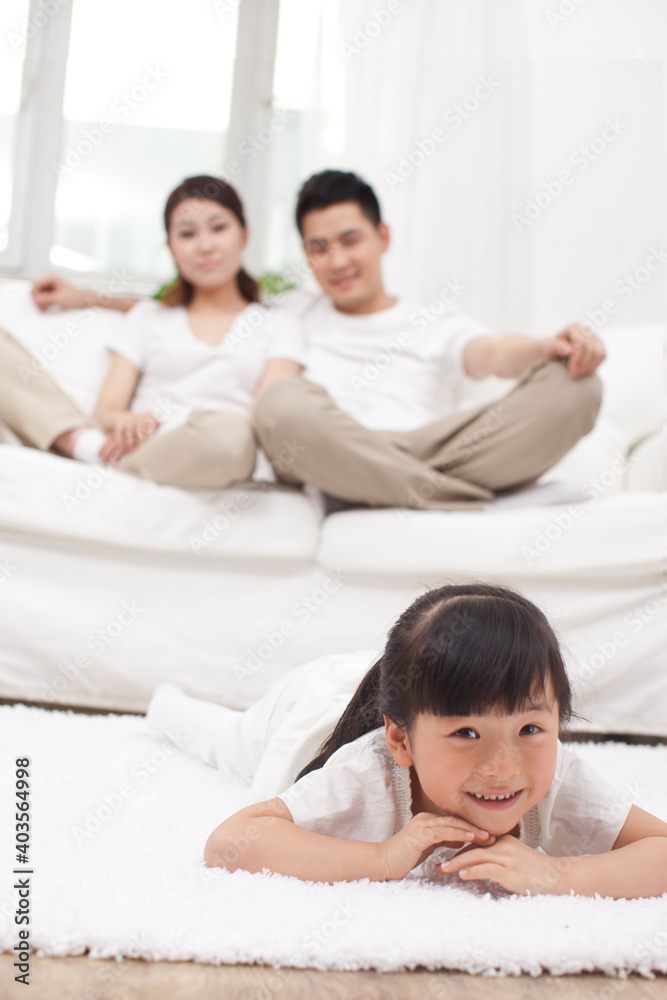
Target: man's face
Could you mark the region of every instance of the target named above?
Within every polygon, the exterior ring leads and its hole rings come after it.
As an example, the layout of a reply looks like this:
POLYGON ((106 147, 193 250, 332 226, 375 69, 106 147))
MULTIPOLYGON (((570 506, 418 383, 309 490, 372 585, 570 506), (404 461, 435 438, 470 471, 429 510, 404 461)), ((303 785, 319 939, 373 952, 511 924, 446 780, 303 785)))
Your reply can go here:
POLYGON ((363 307, 384 293, 381 272, 381 259, 389 244, 389 233, 386 225, 381 222, 376 226, 364 216, 357 202, 344 202, 329 207, 308 212, 302 222, 304 248, 312 271, 323 291, 331 297, 336 308, 344 312, 363 311, 363 307))

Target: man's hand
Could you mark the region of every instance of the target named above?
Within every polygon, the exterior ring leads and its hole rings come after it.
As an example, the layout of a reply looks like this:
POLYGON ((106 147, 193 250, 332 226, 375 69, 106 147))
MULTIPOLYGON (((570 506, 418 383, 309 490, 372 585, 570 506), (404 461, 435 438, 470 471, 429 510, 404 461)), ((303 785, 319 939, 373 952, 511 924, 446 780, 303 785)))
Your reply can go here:
POLYGON ((587 327, 577 324, 573 324, 553 337, 543 339, 548 357, 557 358, 568 358, 568 370, 571 377, 576 378, 592 373, 606 357, 605 349, 601 340, 587 327))
POLYGON ((65 309, 78 308, 85 308, 88 304, 90 293, 66 281, 56 273, 49 273, 35 281, 31 290, 32 297, 38 308, 43 311, 55 305, 60 306, 65 309))
POLYGON ((511 892, 524 895, 549 894, 559 894, 558 883, 572 862, 567 858, 553 858, 537 851, 520 841, 512 835, 507 834, 500 837, 488 847, 470 848, 438 866, 439 870, 445 873, 458 871, 463 881, 493 880, 511 892))
POLYGON ((101 462, 105 464, 115 464, 125 455, 134 451, 137 447, 155 434, 160 424, 151 414, 126 412, 118 417, 113 430, 100 450, 99 455, 101 462))

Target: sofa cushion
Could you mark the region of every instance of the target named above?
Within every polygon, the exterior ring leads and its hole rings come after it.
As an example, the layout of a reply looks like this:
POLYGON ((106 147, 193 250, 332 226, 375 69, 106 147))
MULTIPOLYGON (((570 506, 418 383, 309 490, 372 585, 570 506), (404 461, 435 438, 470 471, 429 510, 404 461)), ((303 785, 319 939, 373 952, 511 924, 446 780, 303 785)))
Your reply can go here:
POLYGON ((245 483, 223 490, 186 490, 138 479, 110 468, 83 463, 28 448, 0 445, 0 523, 3 527, 35 535, 73 539, 133 549, 190 553, 202 558, 279 559, 310 561, 315 560, 320 518, 312 502, 299 490, 262 483, 245 483))
POLYGON ((352 576, 410 576, 422 579, 466 576, 512 580, 584 578, 604 582, 618 577, 657 578, 664 558, 664 503, 660 493, 624 493, 600 496, 581 503, 500 511, 453 511, 447 513, 398 509, 341 512, 328 517, 323 525, 319 559, 322 567, 335 566, 352 576))

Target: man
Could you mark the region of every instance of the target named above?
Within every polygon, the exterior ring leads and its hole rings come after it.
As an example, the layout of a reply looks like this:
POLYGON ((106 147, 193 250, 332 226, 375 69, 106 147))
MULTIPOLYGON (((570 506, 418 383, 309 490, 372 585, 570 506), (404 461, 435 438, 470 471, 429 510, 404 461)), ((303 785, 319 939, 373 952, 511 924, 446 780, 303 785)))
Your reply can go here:
POLYGON ((324 295, 310 296, 298 293, 283 306, 299 310, 305 333, 305 373, 287 376, 267 387, 256 400, 254 415, 257 434, 279 478, 292 483, 308 483, 348 503, 430 509, 480 508, 497 493, 531 483, 557 462, 594 425, 602 390, 595 370, 606 355, 598 337, 576 323, 555 336, 538 339, 510 334, 500 337, 443 301, 441 310, 414 308, 386 294, 380 266, 390 240, 373 189, 354 174, 328 170, 311 177, 301 188, 295 213, 306 256, 324 295), (456 384, 463 372, 477 380, 492 375, 520 380, 502 400, 464 413, 454 413, 456 384))

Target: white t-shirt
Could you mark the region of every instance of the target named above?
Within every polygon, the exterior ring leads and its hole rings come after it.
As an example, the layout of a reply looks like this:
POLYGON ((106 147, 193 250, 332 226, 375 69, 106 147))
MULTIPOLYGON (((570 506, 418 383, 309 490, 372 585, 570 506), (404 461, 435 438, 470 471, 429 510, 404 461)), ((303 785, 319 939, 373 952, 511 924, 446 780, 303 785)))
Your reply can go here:
POLYGON ((349 315, 336 310, 328 296, 296 291, 287 295, 279 307, 301 317, 305 341, 305 377, 325 389, 337 406, 368 428, 376 430, 411 430, 453 413, 457 383, 464 372, 462 357, 465 345, 475 337, 495 335, 489 328, 452 306, 442 305, 442 312, 436 315, 431 304, 427 310, 400 301, 390 308, 366 315, 349 315))
MULTIPOLYGON (((288 807, 296 824, 319 834, 371 842, 385 841, 404 828, 412 817, 410 768, 397 765, 386 745, 384 727, 366 734, 336 751, 321 769, 307 774, 279 796, 288 807)), ((528 811, 519 822, 521 841, 554 857, 604 853, 610 851, 632 807, 624 796, 577 756, 571 745, 559 743, 555 776, 547 795, 528 811)), ((461 848, 439 848, 413 872, 418 875, 432 872, 436 864, 453 856, 461 848)))
POLYGON ((109 349, 125 357, 141 371, 141 377, 130 407, 131 411, 152 413, 160 423, 162 431, 182 424, 193 410, 229 409, 245 416, 251 411, 254 392, 269 358, 282 357, 303 363, 303 342, 299 319, 294 313, 250 303, 237 317, 219 345, 209 345, 193 334, 185 307, 167 307, 156 301, 145 301, 132 307, 119 330, 108 342, 109 349))

